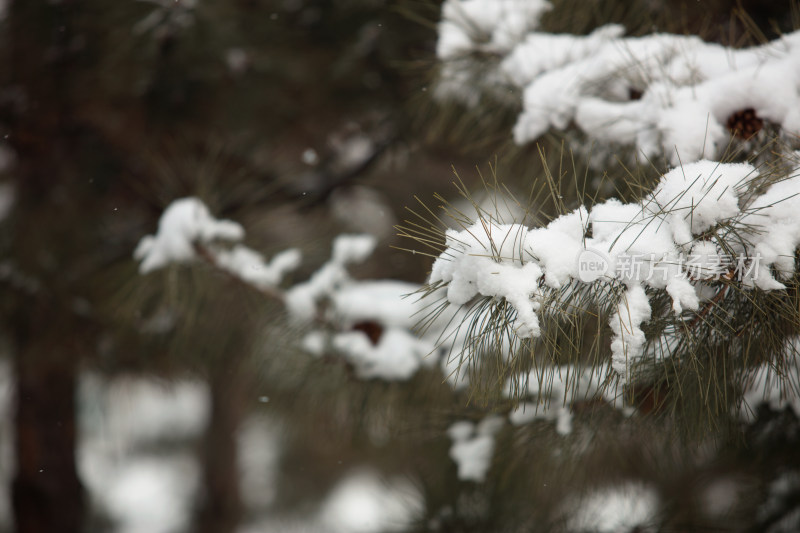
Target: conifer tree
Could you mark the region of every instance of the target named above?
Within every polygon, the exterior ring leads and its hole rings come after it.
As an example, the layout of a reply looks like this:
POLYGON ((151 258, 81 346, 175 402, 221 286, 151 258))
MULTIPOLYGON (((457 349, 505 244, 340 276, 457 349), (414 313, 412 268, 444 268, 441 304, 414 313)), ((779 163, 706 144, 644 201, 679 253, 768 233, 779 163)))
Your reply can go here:
POLYGON ((8 170, 15 195, 2 252, 12 260, 2 272, 3 312, 11 340, 17 382, 15 524, 18 531, 104 529, 90 477, 78 479, 75 386, 84 367, 112 377, 132 373, 165 377, 198 376, 209 385, 210 419, 196 453, 202 470, 190 529, 223 532, 258 526, 258 514, 243 488, 238 442, 250 414, 268 412, 286 440, 273 514, 321 508, 322 527, 360 530, 323 500, 345 476, 368 464, 392 480, 392 497, 381 501, 375 530, 490 531, 795 530, 798 526, 798 344, 797 193, 800 78, 796 11, 748 2, 730 25, 725 0, 703 4, 704 20, 693 2, 583 2, 568 0, 447 0, 443 2, 150 0, 139 2, 13 0, 2 24, 6 58, 0 117, 16 161, 8 170), (403 242, 387 238, 387 212, 413 195, 420 196, 399 228, 403 242), (449 190, 447 164, 479 164, 480 180, 462 170, 449 190))

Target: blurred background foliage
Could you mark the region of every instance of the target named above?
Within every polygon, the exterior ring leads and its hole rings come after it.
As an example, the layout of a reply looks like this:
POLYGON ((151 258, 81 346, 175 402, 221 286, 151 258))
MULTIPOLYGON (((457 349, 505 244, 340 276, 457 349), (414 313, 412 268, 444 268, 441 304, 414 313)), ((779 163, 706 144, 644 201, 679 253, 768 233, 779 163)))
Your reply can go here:
MULTIPOLYGON (((585 172, 585 154, 569 155, 582 139, 552 135, 536 146, 514 147, 509 134, 519 95, 489 97, 475 110, 433 100, 429 90, 438 69, 433 53, 440 2, 421 0, 12 0, 5 4, 0 29, 0 125, 3 184, 14 203, 0 223, 0 282, 4 355, 10 363, 4 440, 5 529, 23 531, 118 531, 121 518, 98 494, 113 489, 113 467, 99 483, 75 460, 89 444, 85 421, 101 397, 85 394, 87 374, 110 383, 127 376, 146 376, 168 390, 179 380, 198 380, 208 392, 203 427, 176 445, 166 433, 149 444, 163 456, 179 445, 197 458, 199 475, 186 515, 172 529, 210 532, 314 530, 302 518, 316 513, 326 496, 347 474, 369 466, 385 477, 409 479, 421 499, 419 519, 407 528, 423 531, 537 531, 563 528, 562 503, 585 487, 634 478, 656 484, 668 506, 665 530, 757 530, 781 519, 755 514, 779 471, 797 465, 798 424, 791 412, 769 415, 746 431, 727 428, 704 439, 681 442, 659 422, 620 420, 600 409, 579 414, 580 432, 567 441, 543 423, 501 431, 490 478, 484 485, 457 481, 445 430, 457 417, 479 419, 486 411, 507 409, 452 392, 438 370, 424 371, 405 384, 357 380, 341 361, 310 358, 295 347, 300 333, 288 324, 279 306, 203 267, 177 267, 140 278, 131 255, 140 237, 153 231, 162 209, 177 197, 200 196, 217 216, 237 220, 248 230, 248 245, 267 254, 292 246, 301 246, 306 260, 296 280, 304 279, 329 256, 331 238, 341 232, 368 231, 381 238, 380 251, 355 275, 423 282, 431 259, 392 248, 410 246, 393 235, 415 195, 427 202, 435 192, 454 196, 452 166, 469 187, 481 188, 476 165, 487 172, 489 160, 504 183, 524 199, 545 180, 545 169, 565 168, 555 178, 585 172), (243 481, 241 431, 254 416, 279 436, 281 456, 270 478, 275 497, 255 501, 243 481), (694 499, 717 481, 735 480, 731 508, 713 517, 694 499)), ((788 2, 559 0, 543 22, 547 31, 585 33, 606 22, 622 22, 632 35, 656 31, 685 32, 737 46, 752 44, 797 26, 797 13, 788 2)), ((616 164, 606 169, 612 182, 629 171, 616 164)), ((799 486, 786 497, 787 509, 795 509, 799 486)), ((541 202, 543 216, 555 214, 560 207, 541 202)), ((564 197, 579 201, 566 179, 564 197)))

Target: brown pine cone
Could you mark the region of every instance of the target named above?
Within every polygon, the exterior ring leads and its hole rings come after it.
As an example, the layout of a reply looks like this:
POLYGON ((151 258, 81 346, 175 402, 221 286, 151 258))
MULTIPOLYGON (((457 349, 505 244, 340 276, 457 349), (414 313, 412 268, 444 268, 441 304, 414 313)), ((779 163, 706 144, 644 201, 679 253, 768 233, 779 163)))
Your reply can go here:
POLYGON ((758 117, 753 108, 747 108, 731 114, 727 121, 727 127, 733 136, 748 140, 757 134, 762 129, 764 124, 762 119, 758 117))

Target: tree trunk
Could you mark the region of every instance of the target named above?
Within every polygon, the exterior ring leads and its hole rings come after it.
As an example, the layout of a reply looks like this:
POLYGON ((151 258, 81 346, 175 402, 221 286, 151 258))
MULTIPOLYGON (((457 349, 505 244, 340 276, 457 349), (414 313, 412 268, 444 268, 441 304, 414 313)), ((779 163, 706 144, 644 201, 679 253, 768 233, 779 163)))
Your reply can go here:
POLYGON ((75 356, 50 345, 49 350, 34 339, 30 340, 15 353, 16 390, 16 450, 17 469, 13 484, 13 506, 16 528, 19 533, 48 533, 52 532, 75 533, 81 531, 84 511, 84 493, 75 468, 76 437, 75 416, 75 356))
POLYGON ((8 133, 5 137, 17 154, 14 213, 10 222, 12 267, 23 283, 8 282, 6 302, 14 345, 14 367, 16 383, 15 444, 17 469, 12 484, 12 504, 16 529, 19 533, 81 532, 86 508, 84 492, 76 471, 75 383, 81 344, 88 342, 85 325, 71 307, 83 294, 82 284, 89 276, 76 274, 75 265, 87 250, 80 245, 91 227, 91 208, 84 200, 84 188, 78 187, 81 170, 75 156, 75 147, 80 141, 72 120, 71 86, 74 66, 70 46, 74 28, 72 21, 80 2, 69 0, 55 3, 44 0, 13 0, 7 13, 4 49, 7 69, 4 75, 16 98, 3 100, 2 115, 8 133))
POLYGON ((239 482, 240 478, 240 470, 237 438, 244 414, 244 392, 247 388, 248 378, 245 373, 240 355, 232 355, 226 364, 212 364, 210 380, 211 406, 210 418, 202 454, 203 467, 204 495, 196 518, 197 522, 195 530, 199 533, 232 533, 236 530, 242 515, 242 507, 239 482))

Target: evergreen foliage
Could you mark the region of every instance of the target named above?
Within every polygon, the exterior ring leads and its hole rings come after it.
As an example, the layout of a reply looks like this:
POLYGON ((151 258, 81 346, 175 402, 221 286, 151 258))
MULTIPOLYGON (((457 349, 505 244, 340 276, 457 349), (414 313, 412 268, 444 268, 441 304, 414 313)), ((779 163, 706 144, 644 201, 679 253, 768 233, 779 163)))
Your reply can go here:
POLYGON ((332 495, 368 465, 392 483, 373 530, 445 531, 791 531, 799 528, 800 297, 796 250, 800 238, 797 139, 797 5, 690 1, 462 0, 148 0, 139 2, 11 0, 1 27, 6 63, 0 94, 4 178, 13 194, 0 242, 3 314, 17 386, 15 520, 18 531, 111 531, 121 516, 91 466, 104 459, 84 442, 86 402, 74 400, 88 373, 110 383, 131 375, 157 376, 166 389, 189 376, 209 395, 205 433, 146 443, 134 452, 169 457, 188 446, 198 465, 192 516, 174 527, 213 532, 286 528, 278 520, 340 531, 368 527, 337 514, 332 495), (613 274, 583 280, 577 255, 597 250, 616 262, 626 250, 745 257, 746 264, 706 261, 699 271, 658 258, 671 276, 664 284, 613 274), (277 473, 243 472, 240 439, 252 427, 278 432, 283 443, 277 473), (247 474, 275 480, 272 501, 258 503, 242 481, 247 474), (416 195, 396 238, 391 237, 392 214, 416 195), (520 54, 511 72, 506 61, 525 43, 544 43, 544 52, 520 54), (674 109, 691 101, 690 93, 706 97, 694 115, 674 109), (635 51, 643 41, 657 51, 655 66, 635 51), (478 171, 456 173, 452 190, 448 168, 478 164, 478 171), (753 90, 725 96, 738 83, 753 90), (441 34, 456 31, 449 50, 441 34))

